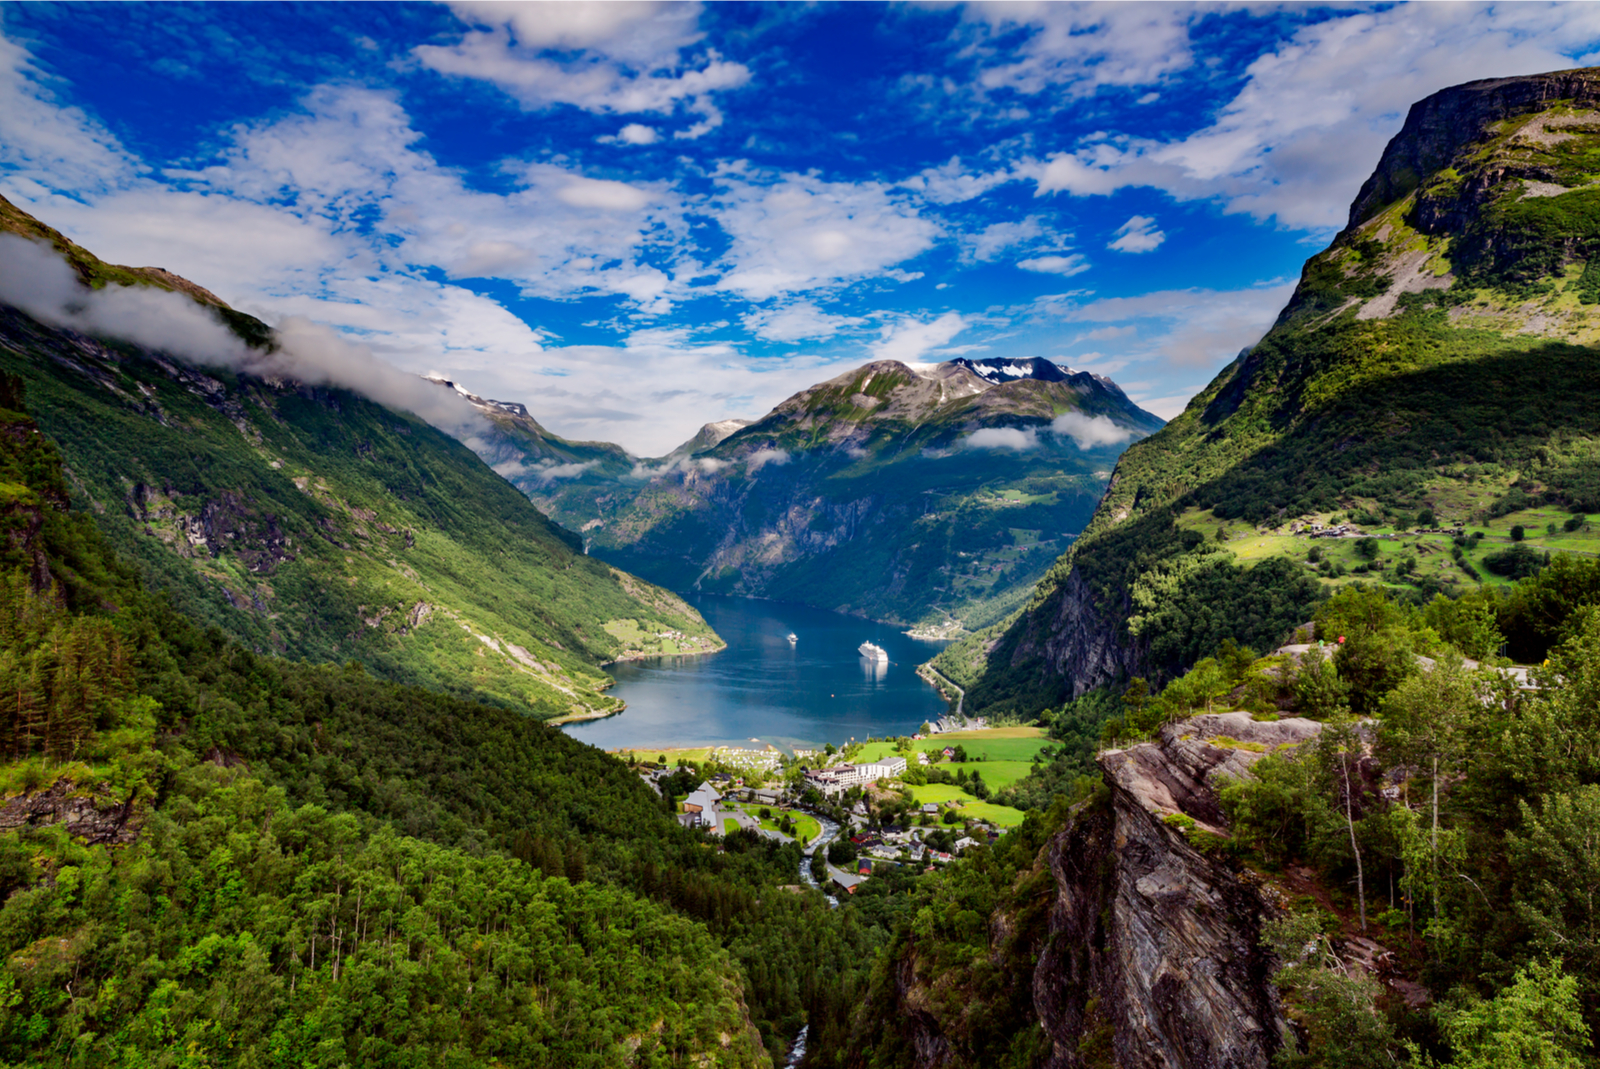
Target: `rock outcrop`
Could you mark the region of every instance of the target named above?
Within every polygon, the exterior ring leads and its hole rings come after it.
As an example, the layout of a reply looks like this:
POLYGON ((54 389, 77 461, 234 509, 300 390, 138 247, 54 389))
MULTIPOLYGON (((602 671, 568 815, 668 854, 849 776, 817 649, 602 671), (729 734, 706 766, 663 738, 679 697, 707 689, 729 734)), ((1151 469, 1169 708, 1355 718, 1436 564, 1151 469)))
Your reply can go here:
POLYGON ((1244 712, 1200 716, 1164 728, 1158 741, 1100 755, 1109 797, 1080 811, 1047 849, 1059 892, 1051 917, 1051 938, 1035 969, 1035 1007, 1054 1048, 1051 1066, 1066 1069, 1109 1062, 1122 1069, 1266 1069, 1289 1027, 1271 978, 1275 962, 1260 941, 1261 924, 1277 910, 1260 885, 1197 843, 1226 828, 1215 790, 1223 776, 1243 776, 1264 753, 1293 748, 1317 735, 1321 725, 1299 718, 1260 723, 1244 712))
POLYGON ((23 793, 0 802, 0 830, 59 825, 71 835, 88 844, 123 845, 136 840, 142 819, 132 798, 120 803, 108 797, 79 789, 70 780, 60 779, 48 787, 23 793))

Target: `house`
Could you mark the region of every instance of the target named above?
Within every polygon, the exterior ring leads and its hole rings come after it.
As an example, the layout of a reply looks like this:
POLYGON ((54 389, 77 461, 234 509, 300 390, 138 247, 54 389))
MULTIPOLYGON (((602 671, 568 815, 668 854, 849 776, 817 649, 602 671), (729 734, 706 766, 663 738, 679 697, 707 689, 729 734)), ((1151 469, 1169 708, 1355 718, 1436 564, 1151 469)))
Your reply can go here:
POLYGON ((954 749, 950 747, 945 747, 942 752, 943 756, 947 759, 954 757, 954 749))
POLYGON ((842 872, 833 875, 832 882, 845 892, 853 894, 854 890, 867 878, 862 876, 853 876, 842 872))
POLYGON ((954 852, 960 853, 973 846, 978 845, 977 840, 967 836, 957 839, 953 845, 954 852))
POLYGON ((771 806, 779 804, 782 798, 782 791, 768 789, 757 789, 750 792, 753 801, 758 804, 771 806))
POLYGON ((937 815, 939 811, 939 807, 937 803, 930 802, 924 804, 921 808, 922 813, 930 815, 937 815))
POLYGON ((870 876, 873 870, 873 864, 871 860, 866 858, 859 858, 857 865, 857 872, 861 877, 870 876))
POLYGON ((719 805, 722 797, 708 781, 703 783, 684 800, 683 813, 694 818, 687 826, 709 828, 715 833, 721 833, 722 821, 719 805))

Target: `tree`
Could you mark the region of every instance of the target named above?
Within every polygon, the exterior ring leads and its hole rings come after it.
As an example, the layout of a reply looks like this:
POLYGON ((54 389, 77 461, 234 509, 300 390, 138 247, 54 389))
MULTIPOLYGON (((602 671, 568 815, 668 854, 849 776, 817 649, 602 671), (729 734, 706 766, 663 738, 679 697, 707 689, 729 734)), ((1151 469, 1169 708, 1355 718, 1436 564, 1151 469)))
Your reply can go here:
POLYGON ((1294 691, 1299 712, 1314 719, 1330 719, 1348 712, 1348 687, 1342 679, 1336 665, 1320 646, 1313 646, 1302 653, 1294 683, 1294 691))
POLYGON ((1539 808, 1520 802, 1525 831, 1507 835, 1513 870, 1517 877, 1512 900, 1519 919, 1531 929, 1533 945, 1549 954, 1559 953, 1574 965, 1576 976, 1585 977, 1591 989, 1595 984, 1594 971, 1600 964, 1600 787, 1589 783, 1569 793, 1547 795, 1539 808))
POLYGON ((1479 680, 1469 673, 1460 657, 1449 653, 1434 663, 1431 671, 1420 672, 1404 680, 1384 703, 1380 743, 1394 763, 1429 769, 1431 789, 1431 834, 1433 914, 1439 917, 1439 791, 1441 776, 1452 775, 1465 755, 1475 715, 1483 710, 1479 680))
MULTIPOLYGON (((1576 978, 1565 974, 1560 958, 1516 970, 1513 983, 1490 1000, 1471 998, 1439 1011, 1443 1031, 1456 1057, 1445 1069, 1583 1069, 1588 1063, 1589 1028, 1583 1019, 1576 978)), ((1431 1066, 1431 1059, 1422 1059, 1412 1045, 1412 1059, 1431 1066)))
POLYGON ((1351 975, 1333 953, 1314 916, 1294 915, 1265 925, 1263 938, 1285 964, 1273 977, 1278 985, 1292 992, 1293 1001, 1301 1006, 1307 1049, 1301 1050, 1292 1038, 1273 1064, 1288 1067, 1338 1067, 1342 1069, 1387 1069, 1395 1064, 1393 1049, 1396 1045, 1391 1024, 1375 1007, 1382 986, 1358 971, 1351 975))
POLYGON ((1520 542, 1524 540, 1525 536, 1525 528, 1521 525, 1513 525, 1510 529, 1510 537, 1513 542, 1520 542))
POLYGON ((1348 684, 1351 709, 1360 716, 1375 712, 1381 699, 1413 670, 1413 640, 1405 613, 1389 599, 1380 586, 1358 584, 1340 590, 1319 609, 1316 618, 1318 637, 1325 640, 1341 639, 1337 660, 1340 678, 1348 684))

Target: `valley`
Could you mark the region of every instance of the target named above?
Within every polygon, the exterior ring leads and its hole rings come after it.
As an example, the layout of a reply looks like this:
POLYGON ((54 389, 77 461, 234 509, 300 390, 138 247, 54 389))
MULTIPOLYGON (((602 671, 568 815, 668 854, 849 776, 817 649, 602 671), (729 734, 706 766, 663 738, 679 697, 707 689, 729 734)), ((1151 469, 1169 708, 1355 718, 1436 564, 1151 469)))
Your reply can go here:
MULTIPOLYGON (((790 395, 757 420, 718 419, 660 458, 552 433, 536 401, 489 400, 444 374, 413 375, 292 315, 272 326, 172 272, 110 263, 0 198, 0 780, 0 1063, 7 1065, 919 1069, 1495 1069, 1592 1065, 1600 1012, 1600 371, 1600 67, 1458 84, 1418 101, 1269 330, 1164 422, 1104 375, 954 344, 969 321, 882 318, 871 359, 790 395)), ((552 197, 574 213, 640 211, 662 192, 589 177, 552 197)), ((844 330, 843 318, 776 305, 748 315, 767 332, 844 330)), ((1086 270, 1061 233, 1019 270, 1064 280, 1086 270)), ((1135 215, 1105 250, 1150 253, 1168 238, 1135 215)), ((1101 325, 1088 289, 1036 302, 1101 325)), ((588 140, 644 150, 659 136, 638 123, 588 140)), ((847 234, 803 231, 830 257, 850 252, 847 234)), ((464 273, 517 250, 474 246, 464 273)), ((1137 331, 1083 326, 1109 346, 1137 331)))

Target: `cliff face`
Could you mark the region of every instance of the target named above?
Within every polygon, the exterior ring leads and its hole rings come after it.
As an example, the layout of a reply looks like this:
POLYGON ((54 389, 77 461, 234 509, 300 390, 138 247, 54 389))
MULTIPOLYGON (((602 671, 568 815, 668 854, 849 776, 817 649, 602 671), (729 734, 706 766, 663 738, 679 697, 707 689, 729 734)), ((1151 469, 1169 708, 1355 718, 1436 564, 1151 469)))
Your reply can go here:
POLYGON ((1351 206, 1347 230, 1353 230, 1383 207, 1403 198, 1437 172, 1448 167, 1465 147, 1480 139, 1492 126, 1509 118, 1544 111, 1557 102, 1580 109, 1600 106, 1600 70, 1584 68, 1526 77, 1482 80, 1446 89, 1412 105, 1403 128, 1388 144, 1373 175, 1366 181, 1351 206))
POLYGON ((1259 724, 1243 712, 1199 717, 1164 728, 1159 741, 1100 755, 1110 799, 1079 814, 1048 848, 1058 891, 1050 922, 1051 937, 1034 973, 1035 1007, 1055 1050, 1049 1065, 1063 1069, 1109 1063, 1121 1069, 1265 1069, 1289 1028, 1270 977, 1275 962, 1259 941, 1261 926, 1277 909, 1258 884, 1194 844, 1225 828, 1215 789, 1219 775, 1243 776, 1260 753, 1240 746, 1292 747, 1315 736, 1321 725, 1298 719, 1259 724))

